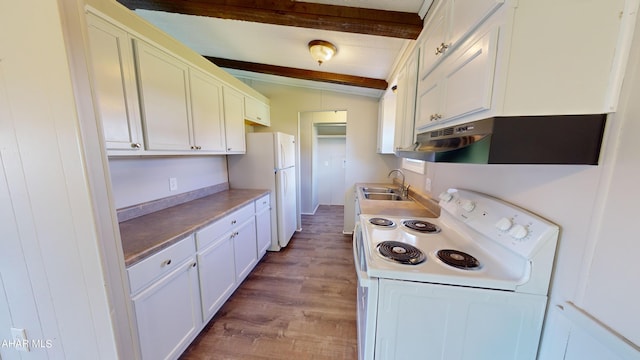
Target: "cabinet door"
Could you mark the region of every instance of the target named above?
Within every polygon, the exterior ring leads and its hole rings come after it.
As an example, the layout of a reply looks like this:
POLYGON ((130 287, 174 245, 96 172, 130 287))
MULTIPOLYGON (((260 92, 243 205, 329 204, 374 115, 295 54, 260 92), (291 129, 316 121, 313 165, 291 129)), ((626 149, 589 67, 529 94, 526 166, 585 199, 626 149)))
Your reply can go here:
POLYGON ((448 18, 450 5, 448 1, 442 1, 437 4, 437 7, 426 23, 425 32, 428 36, 425 37, 421 44, 420 78, 421 80, 429 74, 434 68, 437 63, 443 58, 451 45, 448 38, 449 34, 449 22, 448 18))
POLYGON ((414 140, 415 115, 418 63, 419 51, 411 56, 405 66, 398 75, 398 83, 396 103, 396 123, 394 145, 394 149, 402 148, 406 148, 412 145, 414 140))
POLYGON ((107 149, 130 149, 137 150, 143 148, 141 124, 138 109, 138 97, 135 76, 133 54, 131 40, 127 32, 103 20, 88 12, 87 17, 90 47, 93 69, 92 76, 96 101, 98 105, 107 149))
POLYGON ((270 122, 269 105, 255 99, 247 96, 245 99, 245 118, 249 120, 258 124, 266 126, 270 126, 270 122))
POLYGON ((394 92, 389 89, 380 100, 379 105, 378 133, 377 146, 377 153, 384 154, 394 154, 394 144, 396 117, 396 96, 394 92))
POLYGON ((421 85, 421 91, 418 97, 418 101, 416 123, 415 127, 417 133, 423 128, 430 125, 435 121, 441 120, 443 116, 441 111, 442 95, 442 81, 438 73, 433 73, 423 81, 421 85))
POLYGON ((236 283, 235 278, 235 271, 233 241, 231 234, 228 234, 197 254, 199 268, 203 321, 208 321, 219 309, 234 291, 236 283))
POLYGON ((254 267, 257 262, 256 220, 254 216, 236 228, 233 237, 235 259, 236 279, 238 284, 242 282, 254 267))
POLYGON ((446 67, 446 72, 444 81, 446 86, 443 107, 444 119, 446 120, 490 109, 493 89, 493 82, 495 70, 495 61, 497 50, 498 26, 492 28, 487 32, 469 40, 468 46, 464 44, 456 53, 461 55, 452 55, 451 64, 446 67))
POLYGON ((135 40, 138 78, 142 117, 146 135, 145 140, 147 149, 154 150, 189 150, 191 145, 190 138, 188 96, 187 88, 188 74, 188 66, 170 55, 140 40, 135 40))
POLYGON ((132 298, 137 323, 142 359, 175 359, 188 345, 196 335, 202 325, 196 261, 191 258, 171 273, 132 298))
POLYGON ((196 70, 190 68, 189 72, 190 76, 189 80, 190 88, 191 110, 193 130, 193 145, 199 150, 224 153, 226 151, 222 85, 213 77, 196 70))
POLYGON ((256 214, 256 221, 257 249, 258 259, 260 259, 265 255, 267 250, 271 245, 272 238, 271 237, 271 209, 267 208, 256 214))
POLYGON ((246 152, 244 121, 244 96, 239 92, 228 87, 224 87, 223 91, 224 99, 224 107, 227 153, 235 154, 246 152))
POLYGON ((454 46, 472 32, 504 3, 504 0, 449 0, 452 2, 450 10, 450 20, 451 21, 449 42, 454 46))

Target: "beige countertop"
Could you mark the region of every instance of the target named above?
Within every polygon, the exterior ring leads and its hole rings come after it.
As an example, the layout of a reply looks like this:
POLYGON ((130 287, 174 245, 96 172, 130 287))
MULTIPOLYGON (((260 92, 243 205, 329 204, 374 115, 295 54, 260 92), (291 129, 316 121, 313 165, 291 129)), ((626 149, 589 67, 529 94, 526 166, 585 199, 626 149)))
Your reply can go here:
POLYGON ((426 217, 434 218, 439 216, 440 209, 438 203, 429 197, 411 190, 409 190, 409 195, 410 201, 376 200, 370 200, 365 198, 362 189, 366 187, 394 187, 398 188, 398 184, 368 183, 357 183, 356 188, 360 209, 362 214, 397 216, 426 217))
POLYGON ((268 190, 231 189, 223 191, 162 210, 119 223, 120 231, 126 266, 129 266, 173 244, 194 232, 268 193, 268 190))

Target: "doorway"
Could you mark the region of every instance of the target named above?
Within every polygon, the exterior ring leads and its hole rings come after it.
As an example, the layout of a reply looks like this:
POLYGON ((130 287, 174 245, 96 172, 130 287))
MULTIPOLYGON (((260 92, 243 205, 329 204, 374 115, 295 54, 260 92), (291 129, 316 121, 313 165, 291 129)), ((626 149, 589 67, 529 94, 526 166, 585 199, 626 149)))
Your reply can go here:
POLYGON ((300 208, 302 214, 314 214, 319 205, 344 205, 345 192, 346 144, 346 111, 321 111, 317 112, 303 112, 299 114, 300 176, 300 208))
POLYGON ((315 124, 317 135, 317 159, 316 174, 318 198, 319 205, 344 205, 344 198, 346 158, 346 123, 339 124, 331 123, 329 124, 315 124))

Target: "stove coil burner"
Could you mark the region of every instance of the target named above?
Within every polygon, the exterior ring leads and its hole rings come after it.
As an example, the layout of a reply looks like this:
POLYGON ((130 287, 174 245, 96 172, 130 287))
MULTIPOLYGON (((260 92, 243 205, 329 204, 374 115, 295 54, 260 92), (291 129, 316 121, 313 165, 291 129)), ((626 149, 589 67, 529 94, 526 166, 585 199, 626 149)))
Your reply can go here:
POLYGON ((436 256, 446 264, 460 269, 469 270, 478 269, 480 266, 480 262, 474 257, 466 253, 460 251, 449 249, 446 249, 437 251, 436 256))
POLYGON ((413 265, 419 264, 425 261, 426 257, 422 251, 411 245, 406 243, 395 241, 383 241, 377 245, 378 252, 384 257, 393 261, 404 264, 413 265))
POLYGON ((429 222, 420 220, 403 220, 403 225, 410 229, 423 233, 438 234, 441 230, 439 227, 429 222))
POLYGON ((383 218, 375 217, 376 218, 372 218, 368 221, 372 224, 377 226, 388 227, 392 227, 396 224, 391 220, 383 218))

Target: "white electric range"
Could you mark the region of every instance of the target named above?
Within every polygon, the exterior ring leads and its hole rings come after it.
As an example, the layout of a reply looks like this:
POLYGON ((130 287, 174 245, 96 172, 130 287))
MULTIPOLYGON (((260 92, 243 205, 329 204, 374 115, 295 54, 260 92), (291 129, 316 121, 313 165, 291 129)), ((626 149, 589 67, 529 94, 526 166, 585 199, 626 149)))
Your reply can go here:
POLYGON ((440 196, 441 215, 437 218, 409 218, 361 214, 354 235, 354 258, 358 275, 358 327, 359 359, 414 359, 535 359, 547 302, 547 294, 558 235, 557 226, 527 211, 489 196, 468 190, 451 189, 440 196))

